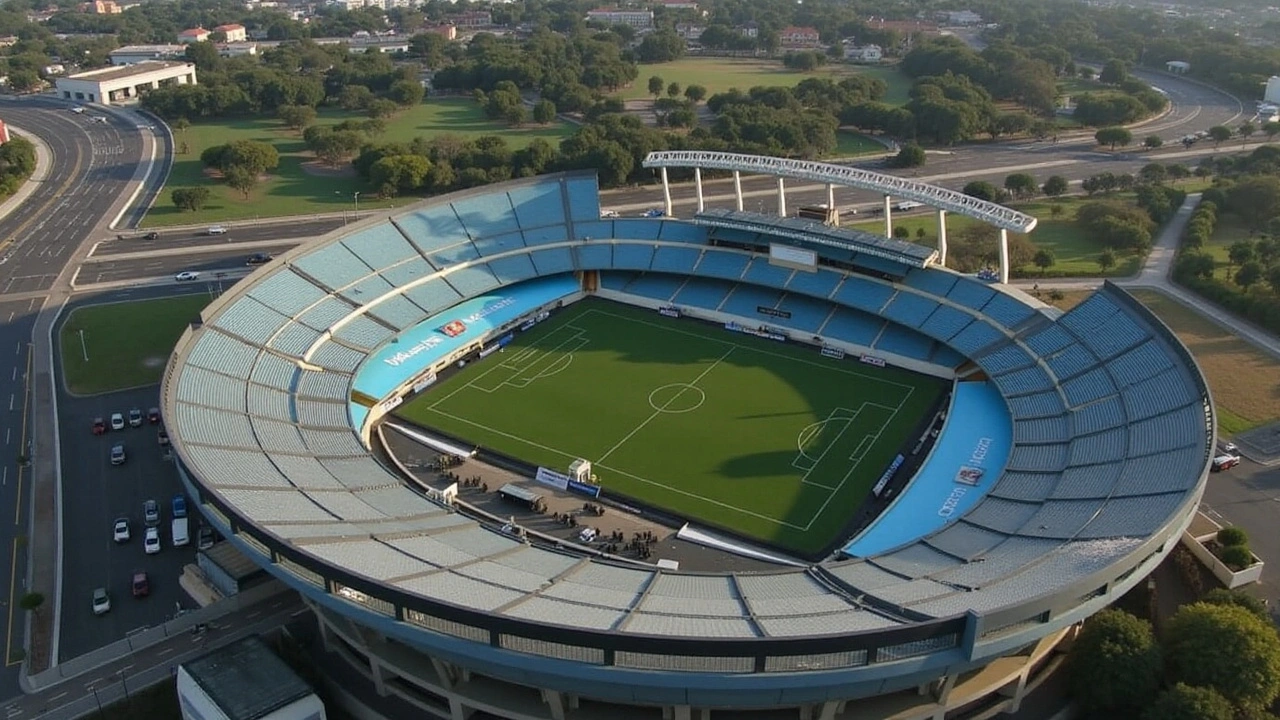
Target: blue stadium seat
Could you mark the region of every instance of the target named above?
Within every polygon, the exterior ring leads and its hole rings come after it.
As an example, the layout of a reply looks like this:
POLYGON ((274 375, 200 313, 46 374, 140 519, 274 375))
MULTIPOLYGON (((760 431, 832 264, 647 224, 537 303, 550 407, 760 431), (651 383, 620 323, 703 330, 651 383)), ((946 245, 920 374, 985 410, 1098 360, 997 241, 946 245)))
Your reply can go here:
POLYGON ((717 309, 725 299, 732 287, 730 283, 722 281, 696 278, 690 278, 675 296, 674 301, 677 305, 713 310, 717 309))
POLYGON ((534 250, 530 254, 531 259, 539 275, 544 276, 573 271, 573 258, 569 248, 561 248, 551 248, 534 250))
POLYGON ((487 193, 480 197, 462 199, 452 203, 454 209, 463 225, 472 239, 486 238, 518 231, 519 225, 509 199, 506 194, 487 193))
POLYGON ((742 253, 710 249, 704 253, 701 263, 697 267, 698 274, 732 280, 737 280, 741 278, 750 260, 750 256, 742 253))
POLYGON ((958 276, 947 271, 931 269, 915 269, 908 273, 903 284, 939 298, 945 296, 957 282, 958 276))
POLYGON ((476 238, 472 242, 479 254, 483 257, 524 249, 525 245, 523 235, 520 230, 484 238, 476 238))
POLYGON ((598 243, 575 246, 572 250, 573 254, 576 258, 576 268, 584 270, 608 269, 614 267, 614 245, 607 243, 598 243))
POLYGON ((641 276, 639 273, 624 271, 605 271, 600 274, 601 288, 621 292, 632 282, 641 276))
POLYGON ((881 318, 849 308, 838 307, 821 329, 819 334, 837 340, 865 347, 870 348, 885 326, 885 321, 881 318))
POLYGON ((405 295, 427 311, 433 314, 441 312, 454 305, 462 299, 460 294, 442 278, 435 278, 421 285, 406 290, 405 295))
POLYGON ((795 271, 789 268, 772 265, 764 258, 756 258, 751 260, 743 277, 745 281, 754 284, 781 288, 786 286, 788 280, 795 271))
POLYGON ((536 276, 537 272, 528 254, 519 254, 491 260, 488 265, 503 285, 520 282, 536 276))
POLYGON ((334 290, 347 286, 373 273, 373 269, 357 257, 345 246, 340 243, 336 243, 315 250, 293 261, 293 267, 300 271, 329 289, 334 290))
POLYGON ((575 222, 596 219, 600 217, 599 193, 597 181, 594 177, 572 177, 565 180, 566 191, 569 204, 571 217, 575 222))
POLYGON ((832 314, 834 306, 830 303, 810 298, 806 296, 788 293, 777 306, 778 309, 790 313, 791 317, 783 322, 788 326, 809 333, 817 333, 827 319, 832 314))
POLYGON ((946 341, 962 330, 974 320, 973 316, 949 306, 939 305, 920 327, 921 331, 926 335, 941 340, 946 341))
POLYGON ((928 297, 905 291, 898 291, 880 313, 886 318, 899 324, 914 328, 918 328, 939 306, 938 302, 928 297))
POLYGON ((625 288, 625 292, 635 295, 665 302, 670 302, 675 294, 685 282, 686 278, 681 276, 656 273, 645 273, 634 278, 625 288))
POLYGON ((459 264, 475 260, 480 257, 478 250, 469 240, 451 246, 433 251, 427 255, 427 260, 434 266, 440 269, 444 269, 459 264))
POLYGON ((843 282, 835 292, 833 299, 842 304, 878 315, 885 304, 895 292, 892 287, 857 276, 847 276, 843 282))
POLYGON ((888 323, 883 332, 873 347, 876 350, 887 353, 891 353, 916 360, 927 361, 932 351, 932 340, 917 332, 893 323, 888 323))
POLYGON ((372 268, 383 269, 412 257, 420 257, 418 250, 414 248, 394 225, 384 223, 344 238, 341 242, 355 255, 372 268))
POLYGON ((762 317, 757 310, 759 306, 774 308, 781 299, 781 291, 752 285, 737 284, 719 308, 723 312, 745 318, 750 321, 759 319, 763 322, 780 322, 780 319, 762 317))
POLYGON ((1001 292, 995 292, 992 298, 982 309, 982 313, 1007 328, 1012 328, 1037 313, 1034 309, 1001 292))
POLYGON ((475 297, 499 286, 500 283, 488 266, 482 264, 465 267, 450 273, 446 278, 451 285, 465 298, 475 297))
POLYGON ((525 230, 558 224, 562 225, 566 223, 564 198, 560 181, 555 179, 542 181, 532 185, 511 190, 507 194, 520 227, 525 230))
POLYGON ((451 205, 441 205, 394 217, 393 222, 400 227, 402 232, 424 255, 432 251, 467 240, 467 233, 451 205))
POLYGON ((681 274, 692 274, 695 266, 702 251, 701 247, 671 246, 658 246, 654 254, 651 267, 654 271, 681 274))
POLYGON ((670 242, 683 242, 701 244, 706 244, 707 238, 707 231, 705 227, 686 222, 675 220, 664 220, 659 233, 659 240, 670 242))
POLYGON ((842 279, 841 275, 830 270, 820 269, 816 272, 796 271, 786 286, 786 290, 822 298, 829 298, 832 292, 840 283, 842 279))
POLYGON ((976 280, 967 278, 960 278, 948 293, 947 298, 959 305, 973 309, 978 310, 985 306, 996 292, 986 285, 976 280))
POLYGON ((613 221, 613 233, 612 237, 621 240, 657 240, 662 224, 662 220, 652 219, 620 219, 613 221))
POLYGON ((651 269, 654 253, 653 245, 631 244, 619 244, 614 247, 612 267, 619 269, 646 270, 651 269))
POLYGON ((560 224, 547 226, 531 229, 527 229, 523 232, 525 244, 531 248, 538 245, 567 242, 569 238, 569 226, 560 224))

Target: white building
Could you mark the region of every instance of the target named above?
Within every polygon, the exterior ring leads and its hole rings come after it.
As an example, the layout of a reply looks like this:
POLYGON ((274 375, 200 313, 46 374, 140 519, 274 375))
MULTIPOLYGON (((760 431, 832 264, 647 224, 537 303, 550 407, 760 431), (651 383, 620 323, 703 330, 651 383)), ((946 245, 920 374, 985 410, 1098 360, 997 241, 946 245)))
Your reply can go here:
POLYGON ((226 43, 239 43, 247 40, 246 28, 242 25, 238 24, 217 25, 212 32, 220 32, 224 34, 226 43))
POLYGON ((963 10, 961 11, 948 11, 939 13, 939 19, 948 25, 957 26, 973 26, 982 24, 983 20, 981 15, 969 10, 963 10))
POLYGON ((628 25, 637 29, 653 29, 653 16, 652 10, 627 10, 616 8, 598 8, 587 12, 587 20, 600 22, 610 25, 628 25))
POLYGON ((251 636, 179 666, 177 674, 177 692, 183 720, 326 720, 325 708, 310 686, 290 668, 258 636, 251 636))
POLYGON ((56 79, 56 91, 58 96, 65 99, 106 104, 132 102, 142 93, 166 84, 196 84, 196 67, 193 63, 169 61, 149 61, 97 69, 56 79))
POLYGON ((181 31, 177 36, 178 43, 191 43, 205 41, 209 39, 212 33, 208 30, 201 27, 197 27, 181 31))
POLYGON ((1280 76, 1273 76, 1268 79, 1265 89, 1263 102, 1274 105, 1280 105, 1280 76))
POLYGON ((128 65, 146 61, 165 60, 181 57, 185 54, 185 45, 175 44, 162 44, 160 45, 134 45, 124 46, 110 52, 109 57, 112 65, 128 65))
POLYGON ((862 46, 851 46, 846 48, 845 53, 845 58, 851 62, 872 64, 881 62, 883 58, 883 51, 881 47, 874 44, 862 46))

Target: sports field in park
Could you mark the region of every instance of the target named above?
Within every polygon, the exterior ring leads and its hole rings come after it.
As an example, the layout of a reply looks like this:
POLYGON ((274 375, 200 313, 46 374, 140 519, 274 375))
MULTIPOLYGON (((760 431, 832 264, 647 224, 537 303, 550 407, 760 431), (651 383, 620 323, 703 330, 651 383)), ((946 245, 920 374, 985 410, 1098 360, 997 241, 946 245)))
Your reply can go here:
POLYGON ((575 458, 589 459, 602 487, 681 516, 807 555, 823 551, 844 527, 943 390, 942 381, 901 370, 823 357, 813 350, 732 332, 686 319, 677 320, 603 300, 585 300, 563 310, 498 352, 461 370, 397 411, 405 418, 522 460, 564 472, 575 458))

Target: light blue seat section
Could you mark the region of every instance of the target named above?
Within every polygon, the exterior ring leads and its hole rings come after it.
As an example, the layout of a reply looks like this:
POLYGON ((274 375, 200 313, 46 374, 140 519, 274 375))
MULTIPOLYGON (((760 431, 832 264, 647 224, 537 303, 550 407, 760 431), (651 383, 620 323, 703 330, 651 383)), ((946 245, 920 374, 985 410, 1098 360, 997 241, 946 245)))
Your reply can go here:
POLYGON ((614 220, 595 219, 591 221, 574 223, 575 236, 579 239, 588 242, 592 240, 607 241, 621 236, 614 234, 614 220))
POLYGON ((655 219, 620 219, 613 221, 613 233, 611 237, 624 240, 656 240, 661 229, 662 221, 655 219))
POLYGON ((560 224, 524 230, 525 244, 530 247, 543 244, 561 243, 570 240, 568 225, 560 224))
POLYGON ((323 298, 327 293, 306 279, 298 275, 288 268, 284 268, 275 272, 250 290, 248 295, 258 300, 269 307, 284 315, 293 316, 323 298))
POLYGON ((270 347, 282 353, 296 357, 300 357, 320 338, 321 332, 297 322, 290 322, 281 328, 269 344, 270 347))
POLYGON ((333 333, 335 337, 355 346, 371 350, 379 346, 393 336, 393 331, 374 321, 364 316, 356 316, 333 333))
POLYGON ((976 319, 949 340, 949 344, 954 348, 967 356, 972 356, 982 349, 992 345, 1005 337, 1000 331, 981 319, 976 319))
POLYGON ((955 284, 947 294, 947 298, 959 305, 973 309, 978 310, 985 306, 996 292, 981 282, 968 278, 959 278, 955 284))
POLYGON ((243 297, 224 310, 213 324, 219 328, 253 343, 265 345, 276 332, 290 321, 289 317, 281 314, 251 297, 243 297))
POLYGON ((1012 371, 1033 365, 1037 362, 1028 352, 1019 345, 1012 342, 1006 342, 976 360, 977 364, 985 370, 988 374, 993 375, 1012 371))
POLYGON ((420 257, 418 250, 412 246, 394 225, 385 223, 358 232, 340 241, 355 255, 371 267, 377 269, 385 268, 412 257, 420 257))
POLYGON ((659 240, 670 242, 683 242, 705 244, 707 240, 707 228, 685 222, 673 220, 663 221, 659 234, 659 240))
POLYGON ((884 305, 895 292, 892 287, 856 276, 848 276, 835 292, 833 299, 843 304, 874 314, 879 314, 884 305))
POLYGON ((575 246, 571 251, 576 257, 576 267, 583 270, 600 269, 606 269, 614 266, 613 257, 615 246, 611 243, 599 243, 575 246))
POLYGON ((487 265, 473 265, 455 271, 446 276, 449 283, 464 297, 474 297, 497 287, 501 284, 487 265))
POLYGON ((1139 327, 1128 313, 1121 311, 1113 315, 1101 326, 1081 337, 1081 341, 1102 359, 1109 359, 1139 344, 1150 336, 1148 332, 1139 327))
POLYGON ((572 220, 577 221, 591 220, 599 218, 600 212, 598 183, 595 178, 570 178, 565 180, 565 186, 572 220))
POLYGON ((922 324, 939 306, 937 301, 927 297, 908 292, 899 291, 896 295, 884 308, 880 314, 896 323, 918 329, 922 324))
POLYGON ((1026 320, 1036 314, 1036 310, 1001 292, 995 292, 990 300, 982 309, 983 314, 1007 328, 1011 328, 1026 320))
POLYGON ((468 240, 467 232, 451 205, 440 205, 394 217, 393 221, 401 230, 404 235, 424 255, 436 250, 468 240))
POLYGON ((1108 368, 1117 385, 1122 388, 1137 384, 1172 367, 1172 363, 1155 340, 1149 340, 1108 362, 1108 368))
POLYGON ((741 279, 748 263, 751 259, 749 255, 727 251, 707 250, 697 268, 698 274, 732 280, 741 279))
POLYGON ((1164 493, 1175 490, 1190 490, 1198 481, 1198 474, 1186 468, 1195 467, 1201 450, 1195 446, 1130 460, 1125 465, 1124 471, 1116 486, 1116 494, 1120 496, 1132 496, 1164 493))
MULTIPOLYGON (((1045 371, 1036 364, 1035 365, 991 377, 1006 397, 1043 393, 1052 390, 1054 383, 1045 371)), ((1061 407, 1061 399, 1056 402, 1061 407)))
POLYGON ((462 299, 460 294, 442 278, 436 278, 406 291, 405 295, 430 314, 438 313, 454 305, 462 299))
POLYGON ((350 373, 366 358, 365 354, 334 342, 326 342, 321 344, 311 356, 310 362, 315 365, 332 370, 350 373))
POLYGON ((562 273, 570 272, 574 269, 572 255, 569 248, 547 248, 531 251, 530 258, 539 275, 545 276, 562 273))
POLYGON ((1178 410, 1171 412, 1129 424, 1130 446, 1134 454, 1144 455, 1155 454, 1177 449, 1189 447, 1197 443, 1197 437, 1204 438, 1204 428, 1203 413, 1198 420, 1195 413, 1178 410))
POLYGON ((1055 324, 1051 324, 1042 329, 1028 335, 1023 338, 1027 346, 1039 356, 1046 357, 1051 355, 1076 342, 1075 338, 1065 330, 1055 324))
POLYGON ((459 264, 475 260, 480 257, 479 251, 471 241, 465 240, 450 246, 433 251, 427 256, 427 260, 436 268, 443 269, 459 264))
MULTIPOLYGON (((1016 419, 1053 416, 1063 414, 1066 409, 1062 399, 1056 391, 1046 390, 1018 396, 1010 396, 1006 398, 1009 405, 1012 417, 1016 419)), ((999 386, 999 378, 994 378, 997 382, 999 386)))
POLYGON ((1127 422, 1124 406, 1118 397, 1113 396, 1082 406, 1071 411, 1070 415, 1075 434, 1084 434, 1098 432, 1121 426, 1127 422))
POLYGON ((456 214, 469 235, 473 239, 484 239, 515 232, 520 229, 509 198, 506 193, 487 193, 482 196, 463 199, 451 203, 456 214))
POLYGON ((949 339, 958 333, 975 320, 972 316, 951 306, 939 305, 920 327, 922 332, 926 335, 944 341, 949 339))
POLYGON ((622 291, 628 287, 631 282, 640 277, 639 273, 620 271, 612 271, 610 272, 602 272, 600 276, 602 288, 617 291, 622 291))
POLYGON ((394 287, 380 275, 373 274, 343 289, 337 293, 358 306, 366 304, 384 295, 394 291, 394 287))
POLYGON ((749 285, 737 284, 720 307, 721 311, 742 317, 751 321, 758 319, 762 322, 774 322, 785 323, 784 319, 761 316, 758 312, 758 306, 773 308, 780 302, 782 291, 773 289, 749 285))
POLYGON ((933 341, 921 334, 890 322, 872 348, 887 353, 892 353, 909 358, 927 361, 932 351, 933 341))
POLYGON ((476 238, 472 242, 480 256, 485 257, 520 250, 526 247, 523 235, 519 230, 498 235, 482 238, 476 238))
POLYGON ((788 293, 778 305, 778 309, 791 313, 791 318, 785 321, 790 326, 803 331, 816 334, 826 320, 831 315, 833 306, 828 303, 805 296, 788 293))
MULTIPOLYGON (((612 266, 619 269, 649 270, 653 261, 654 251, 653 246, 637 244, 619 244, 614 247, 613 252, 612 266)), ((585 249, 580 247, 580 252, 585 249)))
POLYGON ((1121 394, 1126 413, 1130 421, 1153 416, 1194 403, 1198 404, 1203 402, 1203 398, 1194 395, 1181 373, 1175 368, 1170 368, 1157 374, 1142 382, 1124 389, 1121 394))
POLYGON ((1102 293, 1096 293, 1060 317, 1058 322, 1079 337, 1083 337, 1106 322, 1119 311, 1118 307, 1102 293))
POLYGON ((521 228, 528 229, 566 223, 564 198, 560 181, 556 179, 510 190, 507 194, 521 228))
POLYGON ((945 297, 956 283, 959 276, 946 272, 933 270, 918 270, 910 271, 903 280, 903 284, 937 297, 945 297))
POLYGON ((294 260, 293 266, 329 289, 335 290, 353 283, 371 274, 374 270, 357 257, 345 246, 340 243, 335 243, 317 249, 294 260))
POLYGON ((263 353, 255 365, 250 378, 252 382, 286 392, 291 392, 299 370, 296 364, 271 354, 263 353))
POLYGON ((819 332, 826 337, 870 348, 885 326, 885 321, 880 318, 848 308, 838 307, 819 332))
POLYGON ((328 296, 312 307, 298 316, 297 320, 302 323, 317 330, 324 331, 340 320, 353 312, 355 307, 335 296, 328 296))
POLYGON ((1115 393, 1116 389, 1109 376, 1102 367, 1096 367, 1090 371, 1062 383, 1062 389, 1069 405, 1074 407, 1098 400, 1115 393))
POLYGON ((903 264, 871 255, 860 253, 856 253, 852 262, 866 268, 893 276, 902 276, 906 268, 903 264))
POLYGON ((1067 346, 1055 354, 1045 359, 1046 363, 1060 380, 1068 379, 1095 367, 1098 362, 1097 358, 1081 344, 1077 343, 1067 346))
POLYGON ((399 330, 405 330, 415 325, 428 315, 426 311, 408 299, 400 295, 395 295, 387 298, 369 309, 368 313, 399 330))
POLYGON ((419 257, 411 259, 388 268, 383 269, 380 274, 392 285, 398 288, 409 284, 424 277, 434 274, 437 270, 430 265, 425 259, 419 257))
POLYGON ((651 267, 653 271, 681 274, 692 274, 703 248, 697 247, 667 246, 658 246, 654 253, 651 267))
POLYGON ((961 354, 948 346, 941 344, 937 344, 929 362, 945 367, 952 368, 958 367, 965 362, 966 358, 961 354))
POLYGON ((215 371, 243 380, 248 378, 261 350, 223 333, 217 331, 210 325, 200 331, 200 336, 188 356, 188 363, 196 366, 215 371))
POLYGON ((490 260, 489 267, 497 277, 504 285, 518 282, 537 276, 537 271, 528 253, 490 260))
POLYGON ((679 291, 674 298, 675 304, 711 310, 717 309, 725 299, 733 285, 723 281, 694 278, 690 278, 679 291))
POLYGON ((670 302, 676 293, 685 282, 687 278, 679 276, 654 273, 647 273, 632 278, 629 284, 625 285, 625 291, 630 294, 666 302, 670 302))
POLYGON ((796 271, 791 277, 785 288, 790 291, 807 294, 816 297, 829 298, 832 292, 841 281, 842 275, 828 270, 820 269, 816 272, 796 271))
POLYGON ((794 272, 792 269, 769 264, 766 258, 753 258, 749 264, 743 276, 744 281, 754 284, 772 287, 785 287, 788 280, 794 272))

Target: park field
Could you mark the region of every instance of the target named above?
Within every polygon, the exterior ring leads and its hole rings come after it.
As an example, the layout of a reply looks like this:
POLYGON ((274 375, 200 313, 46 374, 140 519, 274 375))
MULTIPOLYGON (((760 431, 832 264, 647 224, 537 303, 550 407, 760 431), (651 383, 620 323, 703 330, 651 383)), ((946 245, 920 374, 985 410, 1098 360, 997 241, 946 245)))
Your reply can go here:
POLYGON ((699 84, 707 88, 708 96, 735 88, 747 90, 755 86, 794 86, 808 78, 824 78, 837 81, 845 77, 858 74, 872 75, 885 81, 888 87, 884 102, 899 105, 907 103, 911 80, 892 66, 859 66, 844 64, 829 64, 811 72, 801 72, 788 69, 778 60, 725 58, 687 57, 672 62, 640 65, 638 78, 632 86, 619 91, 618 95, 624 99, 643 99, 651 96, 647 90, 649 77, 660 76, 666 84, 679 83, 682 88, 692 84, 699 84))
POLYGON ((188 325, 212 299, 205 294, 191 294, 158 299, 84 306, 73 310, 62 324, 59 336, 63 379, 68 392, 79 395, 89 395, 149 385, 159 382, 174 346, 188 325))
POLYGON ((561 312, 495 354, 456 373, 396 412, 409 420, 527 462, 563 471, 577 458, 589 459, 604 491, 810 557, 833 543, 944 388, 940 381, 900 370, 825 358, 815 352, 599 300, 585 300, 561 312))
MULTIPOLYGON (((290 130, 276 118, 262 117, 195 122, 184 131, 174 131, 175 151, 188 150, 176 153, 173 166, 157 204, 147 215, 143 225, 149 227, 347 211, 356 209, 355 193, 362 193, 358 203, 361 210, 384 209, 412 202, 418 198, 379 199, 349 165, 334 169, 318 164, 306 148, 300 132, 290 130), (207 175, 199 157, 206 148, 238 140, 252 140, 273 144, 280 156, 280 166, 251 193, 249 199, 207 175), (209 204, 197 213, 180 213, 168 197, 173 188, 205 186, 213 192, 209 204)), ((446 133, 468 138, 489 134, 499 134, 514 148, 522 148, 539 137, 555 145, 573 131, 571 126, 561 123, 513 128, 487 119, 478 105, 469 98, 432 99, 402 111, 389 120, 387 130, 376 139, 385 142, 409 141, 420 136, 428 138, 446 133)), ((363 116, 349 112, 324 109, 316 122, 326 126, 363 116)))

